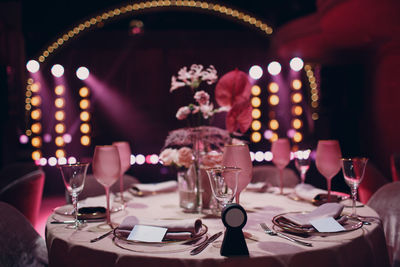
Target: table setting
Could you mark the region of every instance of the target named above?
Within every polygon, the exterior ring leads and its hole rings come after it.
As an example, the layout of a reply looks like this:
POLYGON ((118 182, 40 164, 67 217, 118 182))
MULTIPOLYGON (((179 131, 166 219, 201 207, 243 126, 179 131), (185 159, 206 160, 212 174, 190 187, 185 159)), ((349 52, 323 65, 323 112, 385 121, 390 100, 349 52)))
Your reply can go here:
POLYGON ((225 74, 216 85, 215 96, 220 107, 215 109, 206 92, 197 88, 203 80, 210 84, 217 81, 216 71, 213 66, 205 69, 200 65, 192 65, 190 69, 182 68, 171 83, 171 92, 180 87, 189 86, 196 102, 178 109, 177 118, 192 121, 196 118, 204 122, 217 113, 228 111, 226 122, 227 131, 211 126, 195 125, 170 132, 160 153, 161 164, 176 169, 177 179, 149 184, 133 184, 124 189, 122 183, 112 202, 121 204, 119 209, 113 209, 110 200, 110 186, 118 181, 129 168, 126 163, 131 150, 129 143, 119 141, 109 145, 99 145, 95 147, 91 164, 95 179, 104 186, 106 194, 78 201, 79 194, 82 190, 89 163, 68 164, 59 166, 66 189, 71 194, 73 206, 58 207, 48 219, 46 226, 46 241, 48 246, 50 266, 129 266, 135 265, 200 266, 237 266, 249 263, 274 266, 389 266, 383 231, 377 213, 367 206, 356 204, 356 191, 363 178, 365 166, 368 160, 362 157, 342 158, 339 142, 335 140, 319 140, 316 152, 316 164, 318 171, 327 179, 327 190, 323 190, 306 183, 306 174, 310 164, 311 150, 294 153, 288 139, 280 138, 272 144, 273 163, 279 170, 279 187, 273 188, 264 183, 251 184, 253 167, 248 146, 245 141, 232 134, 237 131, 244 133, 250 125, 248 104, 250 84, 246 74, 237 70, 225 74), (341 169, 352 192, 352 206, 343 205, 342 201, 350 197, 345 193, 331 191, 331 180, 341 169), (284 188, 282 172, 293 158, 301 177, 298 185, 293 188, 284 188), (240 80, 242 85, 231 91, 232 82, 240 80))

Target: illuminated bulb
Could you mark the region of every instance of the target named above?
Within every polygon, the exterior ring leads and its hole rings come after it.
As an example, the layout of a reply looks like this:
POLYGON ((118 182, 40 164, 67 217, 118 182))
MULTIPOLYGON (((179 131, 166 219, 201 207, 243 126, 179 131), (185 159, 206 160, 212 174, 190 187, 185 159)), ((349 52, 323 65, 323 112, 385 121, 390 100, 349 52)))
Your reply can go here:
POLYGON ((55 101, 55 106, 58 108, 63 108, 65 104, 64 98, 57 98, 55 101))
POLYGON ((76 71, 76 75, 80 80, 84 80, 88 78, 90 73, 89 74, 89 70, 85 67, 79 67, 76 71))
POLYGON ((299 119, 294 119, 292 122, 292 124, 293 128, 298 129, 302 127, 302 121, 299 119))
POLYGON ((287 132, 287 136, 290 138, 293 138, 295 136, 296 132, 297 131, 293 129, 289 129, 287 132))
POLYGON ((270 105, 273 105, 274 106, 279 104, 279 97, 276 95, 272 95, 269 97, 269 101, 270 105))
POLYGON ((58 123, 57 125, 56 123, 55 129, 56 133, 61 134, 65 132, 65 125, 62 123, 58 123))
POLYGON ((42 143, 42 139, 40 137, 36 136, 37 137, 32 138, 31 143, 33 147, 41 147, 42 143))
POLYGON ((36 73, 38 70, 39 72, 40 66, 39 62, 35 61, 37 60, 29 60, 26 65, 27 70, 32 73, 36 73))
POLYGON ((261 138, 261 134, 258 132, 253 132, 251 136, 252 143, 253 142, 255 143, 260 142, 261 138))
POLYGON ((136 161, 136 157, 133 155, 131 155, 130 160, 130 164, 133 165, 134 165, 136 161))
POLYGON ((65 158, 65 151, 62 149, 57 149, 55 153, 57 159, 58 158, 65 158))
POLYGON ((263 73, 263 71, 261 67, 257 65, 252 66, 249 70, 249 74, 252 79, 257 80, 262 77, 263 73))
POLYGON ((56 146, 61 147, 65 145, 65 142, 63 137, 59 136, 58 135, 55 139, 55 142, 56 146))
MULTIPOLYGON (((58 160, 58 165, 63 165, 67 164, 67 159, 64 157, 59 157, 58 160)), ((56 150, 56 154, 57 156, 57 152, 56 150)))
POLYGON ((90 132, 90 128, 89 124, 85 123, 83 123, 82 125, 81 123, 80 130, 81 132, 85 134, 89 133, 90 132))
POLYGON ((71 143, 72 139, 72 136, 71 135, 67 133, 68 134, 64 134, 63 137, 65 143, 71 143))
POLYGON ((42 156, 41 152, 38 150, 34 151, 33 151, 31 155, 33 160, 36 161, 36 160, 40 160, 40 159, 42 156))
POLYGON ((90 105, 90 104, 89 100, 85 99, 83 99, 81 100, 79 105, 81 109, 88 109, 90 105))
POLYGON ((158 155, 154 154, 153 153, 150 157, 150 163, 153 164, 157 164, 159 162, 159 158, 158 155))
POLYGON ((40 83, 36 82, 37 83, 33 83, 30 88, 31 88, 31 91, 35 93, 39 92, 40 88, 40 83))
POLYGON ((252 118, 255 119, 259 119, 261 116, 261 111, 258 109, 253 109, 252 112, 252 118))
POLYGON ((292 81, 292 88, 296 90, 302 89, 301 88, 302 86, 302 82, 300 80, 296 79, 292 81))
POLYGON ((274 134, 271 136, 270 142, 274 142, 274 141, 278 140, 278 135, 276 133, 272 133, 274 134))
POLYGON ((39 162, 41 166, 45 166, 47 163, 47 159, 45 158, 40 158, 39 162))
POLYGON ((275 82, 271 82, 268 87, 269 91, 272 93, 277 93, 279 90, 279 85, 275 82))
POLYGON ((56 112, 55 115, 56 120, 61 121, 63 121, 65 118, 65 112, 61 110, 60 110, 56 112))
POLYGON ((272 152, 268 151, 266 153, 265 151, 265 156, 264 156, 266 161, 272 161, 273 157, 273 156, 272 152))
POLYGON ((302 95, 300 93, 296 93, 292 95, 292 102, 297 103, 301 102, 302 100, 302 95))
POLYGON ((21 144, 27 144, 29 140, 29 139, 26 135, 22 134, 21 136, 20 134, 19 140, 21 144))
POLYGON ((85 135, 81 137, 81 141, 80 139, 82 145, 85 146, 89 146, 90 144, 90 137, 86 135, 85 135))
POLYGON ((63 66, 59 64, 56 64, 52 66, 51 71, 52 75, 56 77, 61 77, 64 73, 64 68, 63 66))
POLYGON ((65 88, 63 85, 57 85, 54 90, 56 95, 60 95, 64 94, 65 88))
POLYGON ((257 120, 254 120, 251 125, 253 130, 256 131, 258 131, 261 127, 261 122, 257 120))
POLYGON ((261 99, 258 97, 254 97, 251 99, 251 103, 253 107, 259 107, 261 104, 261 99))
POLYGON ((277 120, 273 119, 272 121, 271 119, 269 123, 270 129, 275 130, 279 128, 279 124, 277 120))
POLYGON ((276 61, 272 61, 274 62, 269 63, 268 68, 268 72, 272 75, 274 76, 279 74, 281 71, 281 65, 276 61))
POLYGON ((303 110, 301 106, 295 105, 297 106, 293 106, 292 109, 292 114, 298 116, 300 116, 303 112, 303 110))
POLYGON ((272 137, 273 133, 274 132, 270 130, 266 130, 264 133, 264 138, 268 140, 269 139, 272 137))
POLYGON ((254 85, 253 87, 252 85, 251 91, 252 95, 256 96, 260 95, 261 91, 261 89, 258 85, 254 85))
POLYGON ((57 159, 54 157, 50 157, 48 160, 48 165, 52 166, 56 166, 57 164, 57 159))
POLYGON ((136 158, 136 164, 141 165, 143 165, 145 162, 145 156, 141 154, 137 154, 135 160, 136 158))
POLYGON ((31 114, 31 118, 35 120, 40 120, 42 113, 41 115, 41 111, 40 109, 36 109, 32 111, 31 114))
POLYGON ((34 96, 31 98, 31 105, 36 107, 41 105, 41 97, 38 95, 34 96))
POLYGON ((41 123, 38 122, 33 124, 32 123, 31 128, 32 132, 36 134, 40 133, 42 129, 41 123))
POLYGON ((80 117, 81 121, 88 121, 90 118, 90 113, 86 111, 84 111, 80 113, 80 117))
POLYGON ((290 60, 290 65, 291 69, 295 71, 299 71, 303 68, 304 64, 303 60, 301 58, 297 57, 294 58, 290 60))
POLYGON ((303 138, 301 133, 300 132, 296 132, 296 133, 293 138, 293 141, 298 143, 301 142, 301 141, 303 138))
POLYGON ((89 89, 86 87, 82 87, 81 89, 80 87, 79 94, 82 98, 83 96, 83 98, 88 96, 89 94, 89 89))
POLYGON ((43 135, 43 139, 45 143, 50 143, 52 139, 51 135, 47 133, 43 135))
POLYGON ((68 163, 70 164, 74 164, 78 162, 77 161, 76 158, 72 156, 73 157, 69 157, 68 159, 68 163))
POLYGON ((262 162, 264 159, 264 152, 260 151, 257 151, 254 156, 255 161, 260 162, 262 162))

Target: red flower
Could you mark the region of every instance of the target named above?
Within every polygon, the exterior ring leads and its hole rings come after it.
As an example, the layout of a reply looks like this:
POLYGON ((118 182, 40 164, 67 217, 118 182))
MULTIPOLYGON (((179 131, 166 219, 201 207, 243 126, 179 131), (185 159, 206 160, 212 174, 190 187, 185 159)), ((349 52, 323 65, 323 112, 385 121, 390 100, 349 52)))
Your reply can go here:
POLYGON ((251 92, 251 85, 248 78, 248 75, 245 73, 236 69, 229 72, 222 76, 218 82, 215 89, 215 98, 217 102, 220 106, 227 106, 232 107, 236 104, 249 100, 251 92))
POLYGON ((226 129, 231 133, 239 130, 240 132, 245 133, 249 128, 252 122, 252 106, 251 106, 249 101, 243 101, 245 102, 238 103, 234 105, 228 113, 226 119, 226 129))

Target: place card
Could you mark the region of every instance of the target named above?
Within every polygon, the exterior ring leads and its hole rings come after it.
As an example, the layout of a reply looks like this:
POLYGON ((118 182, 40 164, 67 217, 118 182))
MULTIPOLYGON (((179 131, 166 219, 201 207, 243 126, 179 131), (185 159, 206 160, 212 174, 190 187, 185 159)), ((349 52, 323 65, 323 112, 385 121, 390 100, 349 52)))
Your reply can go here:
POLYGON ((127 239, 129 240, 145 242, 161 242, 163 239, 168 229, 167 228, 159 227, 144 225, 135 225, 128 237, 127 239))
POLYGON ((328 217, 324 218, 312 220, 310 222, 311 225, 320 232, 335 232, 344 231, 345 229, 342 225, 337 222, 333 217, 328 217))

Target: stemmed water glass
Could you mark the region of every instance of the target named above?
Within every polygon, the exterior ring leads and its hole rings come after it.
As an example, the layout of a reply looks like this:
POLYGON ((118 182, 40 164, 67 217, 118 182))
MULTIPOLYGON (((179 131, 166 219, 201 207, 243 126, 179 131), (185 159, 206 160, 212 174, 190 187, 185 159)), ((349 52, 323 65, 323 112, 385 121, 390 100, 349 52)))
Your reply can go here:
POLYGON ((353 158, 342 158, 341 161, 342 165, 341 165, 345 181, 347 185, 351 188, 352 200, 352 213, 349 217, 357 217, 356 210, 357 191, 359 185, 363 179, 365 170, 368 160, 368 158, 360 157, 353 158))
POLYGON ((128 201, 127 197, 123 195, 124 189, 124 183, 123 176, 126 171, 131 167, 130 158, 131 160, 131 151, 129 143, 125 141, 121 141, 117 142, 113 142, 112 145, 116 146, 118 149, 120 160, 121 167, 120 178, 120 201, 124 206, 126 201, 128 201))
POLYGON ((311 159, 310 158, 310 150, 306 150, 302 151, 299 151, 295 152, 295 165, 300 174, 301 179, 301 183, 304 184, 306 176, 306 174, 310 166, 311 159))
POLYGON ((112 184, 114 184, 118 179, 120 177, 121 167, 118 149, 116 146, 108 145, 104 146, 96 146, 93 158, 92 167, 94 176, 99 183, 104 186, 106 194, 106 205, 107 227, 115 228, 117 225, 111 222, 110 215, 110 197, 109 190, 112 184))
POLYGON ((78 219, 78 209, 77 205, 79 193, 83 190, 87 171, 89 163, 77 163, 73 164, 59 165, 58 167, 61 172, 64 184, 68 192, 71 196, 74 210, 74 217, 75 215, 74 223, 71 227, 75 229, 80 229, 83 225, 78 219))
POLYGON ((224 146, 222 165, 227 166, 232 166, 237 167, 241 169, 240 173, 238 173, 238 179, 236 195, 236 203, 240 204, 239 203, 239 198, 240 194, 247 186, 251 182, 252 176, 252 163, 248 146, 245 144, 230 144, 224 146))
POLYGON ((290 155, 291 149, 289 140, 285 138, 279 138, 279 139, 272 143, 271 150, 273 157, 272 161, 279 170, 280 180, 280 194, 283 194, 283 171, 290 161, 290 155))
POLYGON ((223 167, 218 167, 206 169, 210 182, 212 192, 214 196, 220 205, 224 208, 228 204, 232 202, 237 192, 238 184, 238 176, 241 170, 240 168, 234 167, 229 167, 221 166, 223 167))
POLYGON ((327 202, 330 202, 331 196, 330 198, 331 192, 331 181, 334 176, 340 171, 341 167, 341 151, 339 143, 337 140, 319 140, 318 143, 316 153, 316 166, 319 172, 324 176, 327 181, 327 187, 328 191, 327 202))

